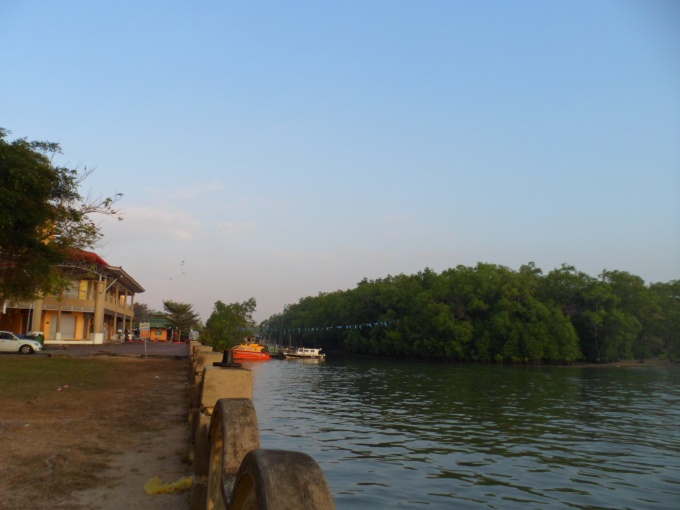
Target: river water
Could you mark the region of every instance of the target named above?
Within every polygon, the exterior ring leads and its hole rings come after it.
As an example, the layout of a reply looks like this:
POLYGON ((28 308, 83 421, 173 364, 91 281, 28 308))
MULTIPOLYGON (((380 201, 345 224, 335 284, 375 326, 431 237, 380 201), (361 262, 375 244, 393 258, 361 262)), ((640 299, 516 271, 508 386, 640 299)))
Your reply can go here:
POLYGON ((317 363, 278 360, 245 365, 254 370, 254 401, 260 427, 261 447, 306 452, 316 460, 327 478, 338 509, 438 508, 475 509, 680 509, 680 367, 511 367, 476 365, 443 365, 340 357, 317 363))

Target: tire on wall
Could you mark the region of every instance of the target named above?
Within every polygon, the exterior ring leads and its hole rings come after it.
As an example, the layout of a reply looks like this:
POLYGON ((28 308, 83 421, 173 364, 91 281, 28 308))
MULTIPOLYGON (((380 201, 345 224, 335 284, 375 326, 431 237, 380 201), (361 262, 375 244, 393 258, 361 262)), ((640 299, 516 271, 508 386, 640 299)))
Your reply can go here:
POLYGON ((321 468, 311 457, 303 453, 279 450, 265 450, 261 449, 252 451, 244 458, 236 478, 231 498, 230 510, 278 510, 289 509, 312 510, 333 510, 335 507, 331 492, 321 468))
POLYGON ((226 508, 225 497, 231 491, 235 477, 242 462, 247 453, 259 447, 259 429, 255 409, 251 399, 237 398, 232 399, 224 398, 218 400, 213 411, 210 426, 210 450, 208 474, 206 509, 211 510, 221 510, 226 508))

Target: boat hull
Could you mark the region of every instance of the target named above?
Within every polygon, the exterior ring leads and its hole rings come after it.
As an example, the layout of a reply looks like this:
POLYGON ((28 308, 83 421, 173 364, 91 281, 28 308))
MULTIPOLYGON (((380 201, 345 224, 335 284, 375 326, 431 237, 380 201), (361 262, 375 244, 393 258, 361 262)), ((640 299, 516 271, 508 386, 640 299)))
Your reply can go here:
POLYGON ((268 353, 262 352, 243 351, 234 349, 232 350, 233 356, 234 361, 267 361, 271 359, 271 357, 268 353))
POLYGON ((287 360, 310 361, 316 361, 316 362, 325 360, 325 356, 290 356, 289 355, 285 356, 286 361, 287 360))
POLYGON ((285 352, 285 357, 288 359, 325 359, 325 354, 320 352, 322 349, 312 348, 306 348, 302 347, 294 350, 285 352))

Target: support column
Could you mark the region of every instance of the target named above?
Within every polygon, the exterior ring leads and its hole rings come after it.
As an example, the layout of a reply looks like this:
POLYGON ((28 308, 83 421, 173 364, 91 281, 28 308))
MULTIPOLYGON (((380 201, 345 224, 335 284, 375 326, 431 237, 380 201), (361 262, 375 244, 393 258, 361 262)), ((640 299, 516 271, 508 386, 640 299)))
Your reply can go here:
POLYGON ((118 317, 119 315, 117 311, 114 311, 113 320, 113 336, 115 340, 118 340, 118 317))
POLYGON ((125 295, 124 305, 125 311, 125 316, 127 320, 127 329, 124 324, 124 331, 126 330, 131 333, 133 324, 132 323, 133 317, 132 319, 132 314, 131 305, 128 305, 128 298, 130 295, 126 288, 125 295))
POLYGON ((119 328, 118 323, 118 319, 119 315, 118 310, 120 306, 120 298, 119 287, 118 283, 114 283, 113 294, 113 307, 114 311, 113 322, 113 336, 114 340, 119 340, 118 331, 119 328))
POLYGON ((131 334, 133 334, 134 330, 134 319, 135 321, 134 312, 134 300, 135 294, 131 292, 130 295, 130 302, 129 313, 130 313, 129 320, 129 329, 131 334))
POLYGON ((61 330, 61 324, 63 292, 60 290, 58 298, 58 308, 56 316, 56 321, 55 338, 58 342, 62 339, 61 330))
POLYGON ((123 288, 123 292, 119 293, 118 302, 118 306, 122 307, 122 325, 123 341, 126 341, 127 339, 125 335, 127 328, 127 319, 128 319, 126 307, 127 291, 123 288), (121 297, 122 299, 122 306, 121 303, 121 297))
POLYGON ((31 331, 39 331, 45 333, 42 328, 43 299, 41 298, 35 300, 33 304, 33 314, 31 324, 31 331))
POLYGON ((96 344, 101 344, 104 340, 104 305, 105 281, 100 280, 95 282, 95 308, 94 315, 93 332, 90 339, 96 344))

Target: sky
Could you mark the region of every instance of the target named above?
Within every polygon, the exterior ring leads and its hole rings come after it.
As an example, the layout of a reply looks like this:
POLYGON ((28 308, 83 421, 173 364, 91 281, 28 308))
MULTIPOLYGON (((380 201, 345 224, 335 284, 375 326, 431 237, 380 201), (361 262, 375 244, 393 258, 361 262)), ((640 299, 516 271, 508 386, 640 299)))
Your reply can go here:
POLYGON ((572 1, 505 0, 181 1, 0 0, 0 126, 12 131, 10 137, 59 142, 63 152, 54 163, 92 172, 80 191, 93 197, 124 194, 117 205, 125 219, 97 218, 105 238, 96 251, 111 265, 120 266, 146 289, 135 300, 162 311, 164 299, 189 303, 205 322, 217 301, 227 304, 256 298, 258 323, 304 297, 353 288, 362 280, 487 262, 516 269, 532 260, 545 273, 566 263, 594 277, 605 270, 629 271, 649 282, 680 280, 680 2, 660 0, 572 1))

